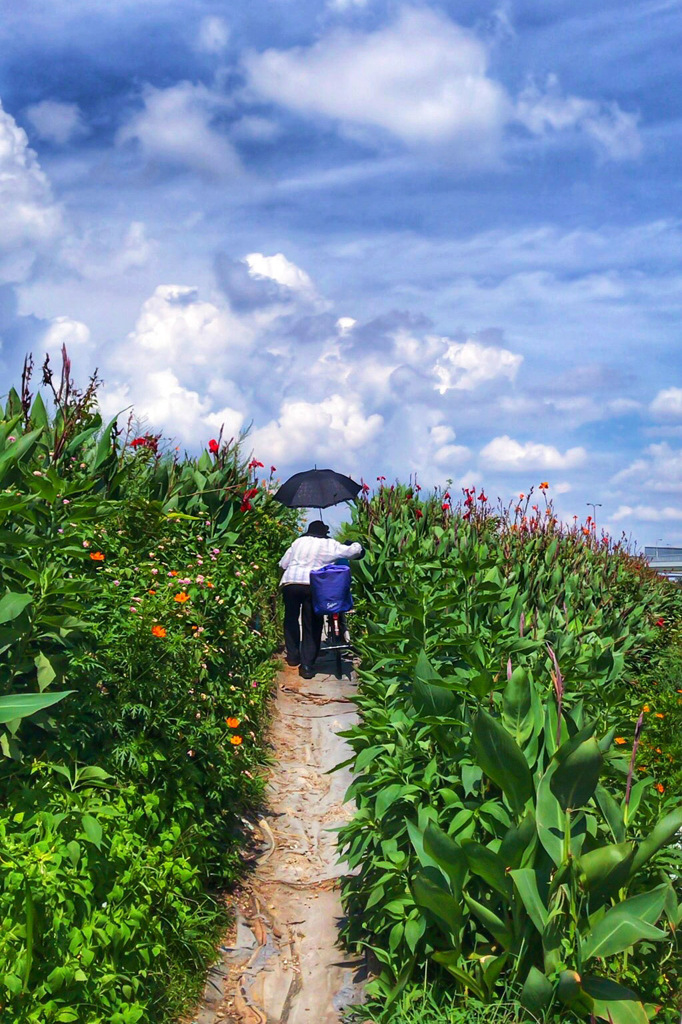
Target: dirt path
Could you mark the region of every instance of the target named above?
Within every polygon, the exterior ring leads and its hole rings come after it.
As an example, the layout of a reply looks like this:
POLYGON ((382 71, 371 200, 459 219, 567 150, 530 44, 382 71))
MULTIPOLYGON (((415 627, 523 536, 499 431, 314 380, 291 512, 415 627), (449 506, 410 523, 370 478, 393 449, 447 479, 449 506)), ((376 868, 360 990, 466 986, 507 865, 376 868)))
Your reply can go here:
POLYGON ((270 735, 276 764, 270 775, 268 814, 258 825, 268 847, 258 858, 238 912, 236 933, 229 946, 222 947, 222 960, 210 973, 202 1008, 195 1024, 338 1024, 343 1008, 361 1001, 363 965, 347 955, 337 946, 338 928, 342 913, 337 881, 344 868, 337 863, 335 833, 328 830, 350 819, 353 804, 342 804, 351 777, 345 769, 330 775, 325 773, 350 755, 346 742, 336 734, 356 721, 354 703, 355 681, 346 675, 342 681, 327 673, 324 662, 313 680, 301 680, 296 673, 281 672, 270 735))

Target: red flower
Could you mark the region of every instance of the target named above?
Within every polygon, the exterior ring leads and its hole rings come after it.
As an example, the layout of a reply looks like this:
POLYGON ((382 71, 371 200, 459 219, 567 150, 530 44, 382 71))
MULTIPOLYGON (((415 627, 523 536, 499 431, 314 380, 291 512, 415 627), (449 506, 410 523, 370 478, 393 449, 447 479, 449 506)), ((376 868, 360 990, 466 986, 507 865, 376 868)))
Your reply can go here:
POLYGON ((273 474, 277 471, 276 470, 277 467, 273 465, 271 465, 270 469, 270 473, 273 474))
POLYGON ((483 490, 482 490, 478 496, 478 500, 482 502, 487 502, 488 499, 483 490))
POLYGON ((244 512, 252 509, 252 505, 250 501, 243 499, 240 507, 240 511, 244 512))
POLYGON ((211 454, 217 455, 219 451, 219 446, 217 440, 211 439, 208 444, 208 449, 211 454))
POLYGON ((362 491, 363 493, 367 493, 371 490, 370 489, 369 485, 363 482, 362 487, 362 491))
POLYGON ((443 496, 444 500, 449 501, 451 500, 451 496, 449 492, 447 491, 446 491, 443 496))
POLYGON ((450 507, 449 504, 444 502, 441 507, 444 512, 446 512, 450 511, 450 507))
POLYGON ((470 511, 465 512, 462 517, 464 520, 468 520, 469 519, 471 514, 470 511))
POLYGON ((145 434, 147 435, 137 437, 130 442, 130 447, 136 449, 139 447, 147 448, 156 454, 160 435, 145 434))
POLYGON ((254 457, 249 464, 248 468, 251 470, 259 467, 264 469, 264 464, 256 459, 254 457))
POLYGON ((243 497, 243 501, 249 501, 256 496, 259 492, 259 488, 255 487, 249 489, 244 493, 243 497))
POLYGON ((665 624, 665 620, 662 618, 660 618, 656 620, 655 625, 658 627, 663 627, 665 624))
POLYGON ((419 519, 423 517, 423 512, 419 509, 418 508, 415 512, 415 515, 417 519, 419 519))

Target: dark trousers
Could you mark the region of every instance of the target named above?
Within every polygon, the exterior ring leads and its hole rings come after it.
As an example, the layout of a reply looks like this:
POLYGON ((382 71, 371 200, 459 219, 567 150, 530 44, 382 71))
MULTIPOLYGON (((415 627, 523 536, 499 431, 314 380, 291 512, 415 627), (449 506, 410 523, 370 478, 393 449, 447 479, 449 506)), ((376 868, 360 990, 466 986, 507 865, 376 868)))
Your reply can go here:
POLYGON ((287 658, 290 663, 298 663, 307 668, 312 668, 319 652, 323 621, 323 617, 315 614, 312 603, 311 586, 303 584, 288 584, 281 587, 284 603, 284 632, 287 658), (299 614, 302 628, 302 637, 299 623, 299 614))

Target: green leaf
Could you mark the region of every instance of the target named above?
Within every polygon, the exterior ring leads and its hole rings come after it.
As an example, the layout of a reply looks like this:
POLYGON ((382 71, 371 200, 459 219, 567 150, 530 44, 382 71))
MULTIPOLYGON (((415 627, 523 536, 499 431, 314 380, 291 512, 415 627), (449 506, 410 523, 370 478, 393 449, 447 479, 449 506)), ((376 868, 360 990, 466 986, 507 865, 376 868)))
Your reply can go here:
POLYGON ((636 873, 656 852, 671 841, 682 827, 682 806, 673 810, 657 823, 648 837, 639 844, 632 865, 632 874, 636 873))
POLYGON ((565 817, 561 809, 559 802, 551 790, 551 779, 557 767, 556 761, 552 761, 541 779, 537 789, 536 816, 537 831, 540 842, 557 867, 563 862, 564 846, 565 817))
POLYGON ((57 703, 67 696, 75 692, 71 690, 56 693, 44 694, 29 693, 8 695, 0 698, 0 725, 32 715, 57 703))
POLYGON ((596 1016, 612 1024, 649 1024, 650 1019, 643 1005, 635 993, 623 986, 609 979, 584 974, 581 985, 582 989, 593 1002, 592 1011, 596 1016))
POLYGON ((486 994, 485 990, 478 980, 470 974, 467 970, 460 966, 461 957, 458 951, 445 951, 432 954, 432 959, 436 962, 444 966, 453 977, 466 989, 470 990, 476 998, 482 1002, 486 1002, 486 994))
POLYGON ((414 705, 418 715, 425 716, 431 716, 439 718, 452 716, 457 710, 459 702, 457 697, 450 689, 438 684, 442 683, 442 679, 431 664, 423 649, 418 657, 415 669, 415 676, 412 688, 412 696, 414 705))
POLYGON ((663 883, 650 891, 623 901, 610 909, 583 938, 582 953, 584 960, 594 957, 607 957, 617 954, 644 939, 654 941, 666 938, 668 933, 653 926, 663 911, 666 898, 667 884, 663 883))
POLYGON ((410 889, 416 906, 423 910, 429 911, 436 919, 441 928, 455 946, 459 947, 459 934, 462 917, 461 901, 455 899, 445 886, 435 879, 435 873, 430 875, 423 871, 417 874, 410 885, 410 889))
POLYGON ((487 847, 471 839, 462 839, 462 846, 470 871, 480 877, 499 894, 508 899, 512 899, 513 887, 506 870, 506 865, 499 855, 487 847))
POLYGON ((100 850, 103 833, 102 827, 97 820, 91 815, 85 813, 82 817, 82 825, 86 838, 95 846, 100 850))
POLYGON ((538 888, 537 873, 531 868, 515 869, 510 872, 512 879, 527 912, 537 931, 542 935, 548 922, 548 910, 541 898, 538 888))
POLYGON ((557 766, 550 780, 550 787, 563 810, 580 808, 585 805, 594 794, 598 782, 602 764, 602 756, 594 735, 586 739, 580 739, 586 730, 582 731, 562 745, 555 755, 557 766))
POLYGON ((520 1002, 522 1007, 538 1018, 544 1011, 548 1008, 551 1002, 553 994, 553 987, 545 975, 532 965, 520 994, 520 1002))
POLYGON ((593 850, 581 856, 579 862, 579 869, 581 876, 581 883, 584 889, 589 892, 598 891, 602 893, 608 893, 615 892, 623 886, 629 876, 636 848, 634 843, 630 842, 606 845, 593 850))
POLYGON ((518 825, 512 825, 504 835, 499 850, 499 855, 504 862, 506 867, 515 868, 521 867, 526 856, 532 853, 535 846, 537 833, 536 828, 535 815, 530 809, 518 825))
POLYGON ((513 672, 502 694, 502 717, 504 724, 519 744, 523 743, 533 731, 533 720, 530 676, 526 669, 517 667, 513 672))
POLYGON ((56 673, 49 659, 41 652, 33 658, 37 671, 37 679, 39 688, 41 692, 48 688, 56 678, 56 673))
POLYGON ((598 804, 610 828, 616 843, 621 843, 625 841, 626 830, 621 809, 618 803, 609 791, 605 789, 602 785, 597 785, 595 792, 595 796, 598 804))
POLYGON ((514 944, 514 937, 508 925, 493 911, 488 907, 473 899, 467 892, 463 892, 463 897, 470 910, 488 930, 493 936, 504 948, 508 950, 512 948, 514 944))
POLYGON ((432 859, 450 880, 453 894, 459 899, 467 867, 467 858, 463 849, 453 838, 449 836, 433 823, 429 822, 423 834, 423 848, 426 855, 432 859))
POLYGON ((99 439, 95 453, 92 469, 94 471, 98 470, 113 450, 112 445, 112 432, 117 423, 119 413, 110 421, 99 439))
POLYGON ((14 620, 19 617, 22 613, 33 601, 32 595, 24 593, 14 592, 7 592, 0 600, 0 623, 5 623, 14 620))
POLYGON ((526 803, 534 793, 531 773, 522 751, 514 739, 501 723, 481 709, 473 723, 472 733, 476 760, 486 775, 505 793, 516 813, 521 813, 526 803))

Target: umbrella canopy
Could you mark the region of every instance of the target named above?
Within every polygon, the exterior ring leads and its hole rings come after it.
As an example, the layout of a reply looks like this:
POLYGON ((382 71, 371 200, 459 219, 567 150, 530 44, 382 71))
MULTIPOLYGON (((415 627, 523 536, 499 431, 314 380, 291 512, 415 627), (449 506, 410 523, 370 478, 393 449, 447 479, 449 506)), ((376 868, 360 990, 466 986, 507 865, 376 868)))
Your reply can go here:
POLYGON ((362 487, 349 477, 328 469, 314 470, 297 473, 284 482, 273 497, 288 507, 306 507, 325 508, 355 498, 362 487))

